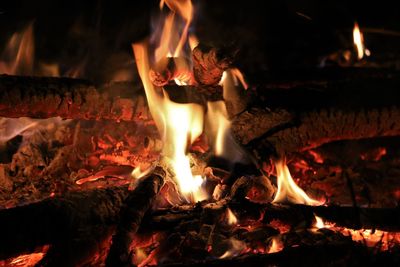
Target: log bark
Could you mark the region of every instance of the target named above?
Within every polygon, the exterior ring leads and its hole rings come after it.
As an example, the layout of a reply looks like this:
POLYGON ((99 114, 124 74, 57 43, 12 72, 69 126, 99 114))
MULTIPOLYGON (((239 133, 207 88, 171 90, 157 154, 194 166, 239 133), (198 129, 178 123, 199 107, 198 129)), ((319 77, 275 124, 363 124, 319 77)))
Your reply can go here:
POLYGON ((184 206, 170 210, 170 209, 155 211, 143 224, 143 230, 154 229, 160 230, 171 229, 182 222, 197 219, 203 221, 211 220, 214 218, 220 218, 215 214, 221 214, 228 207, 231 209, 240 221, 246 221, 247 219, 258 220, 261 218, 265 224, 277 219, 293 226, 299 225, 312 226, 316 215, 329 222, 333 222, 340 227, 345 227, 353 229, 378 229, 386 231, 400 231, 400 210, 396 208, 370 208, 327 206, 287 205, 261 204, 254 203, 244 200, 239 202, 235 201, 228 201, 224 200, 211 205, 193 206, 184 206))
MULTIPOLYGON (((239 267, 244 266, 328 266, 341 266, 345 263, 354 263, 354 266, 359 266, 368 265, 371 254, 368 253, 367 250, 357 245, 350 242, 343 242, 332 245, 319 245, 311 246, 289 247, 280 252, 268 254, 247 254, 231 258, 223 259, 210 259, 202 261, 183 263, 172 263, 160 264, 160 266, 167 267, 184 267, 188 266, 192 267, 225 266, 235 266, 239 267)), ((396 259, 394 256, 390 261, 396 259)))
MULTIPOLYGON (((144 91, 142 85, 137 83, 124 82, 112 83, 100 86, 96 86, 87 81, 67 78, 43 77, 31 77, 0 75, 0 116, 14 118, 21 117, 46 118, 59 116, 66 119, 142 121, 151 119, 144 91)), ((169 94, 172 100, 181 103, 191 102, 201 104, 205 106, 207 100, 222 100, 222 91, 219 86, 210 88, 188 86, 180 87, 171 85, 166 87, 166 90, 169 94), (202 94, 203 91, 209 94, 202 94)))
POLYGON ((368 138, 384 136, 400 136, 400 106, 396 99, 397 89, 400 85, 400 73, 388 71, 376 71, 375 73, 368 69, 357 71, 350 70, 340 71, 327 69, 323 72, 314 72, 314 80, 303 79, 288 81, 277 81, 258 86, 255 90, 248 93, 252 95, 247 109, 233 118, 232 127, 236 138, 242 143, 253 149, 281 154, 313 148, 332 141, 368 138))
POLYGON ((144 178, 126 200, 121 210, 120 220, 115 233, 112 239, 112 244, 106 260, 106 266, 132 266, 132 254, 130 246, 146 212, 151 208, 153 202, 164 183, 165 171, 158 166, 149 177, 144 178))
POLYGON ((49 198, 35 203, 8 209, 0 210, 0 259, 4 259, 26 253, 33 252, 37 247, 45 245, 51 245, 48 255, 43 259, 42 266, 70 266, 74 262, 83 260, 88 255, 82 255, 90 251, 89 246, 86 246, 86 250, 80 250, 80 247, 69 245, 80 243, 77 241, 83 241, 92 245, 99 241, 93 240, 95 235, 103 234, 118 222, 119 218, 119 212, 123 202, 129 193, 127 187, 116 187, 118 188, 98 189, 89 191, 73 192, 68 193, 64 196, 49 198), (69 255, 71 257, 50 257, 50 255, 61 253, 64 255, 69 255))

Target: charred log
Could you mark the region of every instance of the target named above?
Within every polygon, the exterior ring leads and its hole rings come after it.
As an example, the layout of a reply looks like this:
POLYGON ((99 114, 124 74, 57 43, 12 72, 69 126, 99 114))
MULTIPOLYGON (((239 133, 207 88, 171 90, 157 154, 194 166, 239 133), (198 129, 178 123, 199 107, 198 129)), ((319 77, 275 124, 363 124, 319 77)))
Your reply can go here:
MULTIPOLYGON (((49 198, 39 202, 0 211, 0 234, 2 237, 0 240, 0 259, 4 259, 17 255, 34 251, 38 246, 51 245, 49 255, 63 252, 63 255, 73 254, 75 257, 61 257, 58 260, 61 265, 54 263, 54 256, 51 261, 47 256, 42 263, 47 262, 46 266, 70 266, 68 259, 75 260, 80 259, 78 247, 69 247, 73 243, 77 244, 78 240, 87 242, 93 238, 92 234, 96 232, 96 229, 103 233, 118 222, 119 218, 119 212, 123 202, 128 194, 127 186, 118 188, 98 189, 90 191, 74 192, 69 193, 64 196, 49 198)), ((81 252, 87 253, 87 251, 83 250, 81 252)))
POLYGON ((265 223, 269 223, 273 220, 279 220, 295 227, 299 225, 307 226, 312 226, 316 215, 330 222, 334 222, 337 226, 355 229, 367 228, 370 229, 378 229, 388 231, 400 231, 400 210, 396 208, 363 208, 332 206, 283 205, 267 204, 258 204, 243 200, 244 201, 236 202, 223 200, 213 204, 199 205, 192 207, 181 207, 173 209, 155 211, 147 220, 143 225, 145 232, 148 227, 161 230, 169 229, 185 221, 189 221, 195 219, 212 223, 213 218, 218 218, 217 214, 221 214, 228 206, 234 212, 240 221, 253 220, 261 220, 265 223))
MULTIPOLYGON (((126 82, 112 83, 101 86, 96 86, 87 81, 67 78, 39 77, 29 77, 0 75, 0 116, 14 118, 21 117, 46 118, 59 116, 66 119, 103 120, 107 120, 142 121, 151 119, 142 85, 126 82)), ((222 100, 222 90, 218 87, 214 87, 209 90, 205 87, 180 87, 172 85, 165 88, 173 101, 184 103, 187 102, 192 102, 205 105, 206 100, 222 100), (202 92, 212 92, 205 94, 202 92)))
POLYGON ((228 68, 229 68, 232 63, 235 52, 228 51, 232 49, 218 49, 201 44, 194 49, 192 54, 193 62, 193 71, 195 80, 201 85, 217 86, 222 77, 223 72, 228 68))
POLYGON ((258 86, 256 90, 249 92, 252 96, 247 110, 236 116, 233 120, 233 130, 238 140, 252 148, 257 147, 257 151, 266 150, 281 153, 288 153, 316 147, 328 142, 339 140, 358 139, 385 136, 396 136, 400 134, 400 127, 398 120, 400 113, 400 109, 395 97, 397 89, 400 85, 400 73, 390 71, 352 70, 341 71, 328 69, 318 72, 314 80, 303 79, 288 81, 277 81, 258 86))
POLYGON ((143 179, 131 194, 127 198, 121 210, 120 220, 117 227, 116 232, 112 239, 112 243, 106 262, 106 266, 132 266, 132 253, 130 249, 130 246, 146 212, 151 208, 153 202, 164 183, 165 171, 158 166, 149 177, 143 179))
POLYGON ((325 265, 340 266, 344 262, 348 264, 351 262, 355 266, 363 265, 368 263, 366 255, 369 255, 367 251, 359 246, 350 242, 337 242, 339 243, 328 245, 305 246, 285 248, 282 252, 267 254, 247 254, 231 258, 223 259, 213 259, 201 261, 185 263, 170 263, 163 264, 160 266, 169 267, 177 267, 194 266, 198 267, 215 266, 281 266, 327 266, 325 265))

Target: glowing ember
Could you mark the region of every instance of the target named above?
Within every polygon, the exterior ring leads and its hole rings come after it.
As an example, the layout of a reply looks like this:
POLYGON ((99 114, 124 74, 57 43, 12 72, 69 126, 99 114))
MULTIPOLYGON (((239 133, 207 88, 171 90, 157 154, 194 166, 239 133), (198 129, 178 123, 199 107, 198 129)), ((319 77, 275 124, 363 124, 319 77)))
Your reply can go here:
POLYGON ((299 204, 314 205, 312 206, 323 204, 318 201, 311 198, 295 183, 291 175, 287 166, 283 160, 280 160, 275 163, 277 175, 278 190, 272 203, 294 203, 299 204))
POLYGON ((360 61, 364 56, 364 55, 368 56, 370 55, 370 51, 369 50, 365 48, 363 35, 360 30, 357 21, 354 25, 353 34, 353 40, 355 47, 356 45, 357 52, 357 56, 360 61))
POLYGON ((238 219, 237 218, 232 211, 228 208, 227 209, 227 221, 229 225, 236 225, 238 223, 238 219))
POLYGON ((271 244, 269 248, 267 253, 275 253, 280 251, 283 250, 284 246, 281 240, 277 237, 273 237, 271 243, 271 244))

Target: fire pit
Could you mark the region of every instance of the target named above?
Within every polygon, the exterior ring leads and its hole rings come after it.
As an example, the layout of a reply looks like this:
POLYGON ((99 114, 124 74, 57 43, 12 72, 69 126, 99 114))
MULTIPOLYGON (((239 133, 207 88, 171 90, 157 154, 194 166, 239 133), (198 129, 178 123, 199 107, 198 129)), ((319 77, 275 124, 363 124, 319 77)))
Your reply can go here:
MULTIPOLYGON (((318 57, 308 53, 292 68, 277 67, 272 56, 270 69, 251 52, 244 49, 259 31, 250 29, 243 36, 235 35, 235 42, 212 42, 214 30, 224 34, 218 26, 207 35, 214 12, 206 19, 199 16, 208 8, 229 21, 229 16, 217 12, 226 3, 213 4, 209 1, 161 0, 159 4, 136 6, 136 21, 144 22, 149 32, 129 40, 133 54, 120 52, 107 62, 93 57, 108 53, 92 40, 88 45, 93 48, 79 64, 55 63, 34 58, 35 52, 35 26, 45 32, 40 19, 6 37, 0 65, 0 266, 334 266, 356 266, 367 265, 398 266, 400 262, 400 179, 400 108, 396 97, 400 82, 397 57, 383 53, 375 57, 373 48, 366 45, 367 33, 375 30, 365 29, 354 19, 342 34, 349 38, 328 51, 317 51, 318 57), (107 76, 95 69, 99 61, 106 66, 107 76)), ((302 20, 293 24, 301 28, 304 22, 313 23, 314 18, 295 5, 296 12, 283 11, 271 4, 279 14, 302 20)), ((86 36, 92 31, 80 27, 78 21, 69 33, 86 36)), ((398 38, 398 32, 381 30, 383 38, 398 38)), ((255 14, 253 23, 258 23, 260 12, 255 8, 243 7, 255 14)), ((282 62, 297 58, 289 48, 288 56, 282 56, 282 62)), ((108 5, 98 0, 99 9, 107 9, 108 5)), ((13 9, 5 6, 5 15, 13 9)), ((133 32, 140 31, 136 22, 133 32)), ((305 34, 301 41, 309 41, 305 34)), ((117 38, 111 31, 106 34, 117 38)))

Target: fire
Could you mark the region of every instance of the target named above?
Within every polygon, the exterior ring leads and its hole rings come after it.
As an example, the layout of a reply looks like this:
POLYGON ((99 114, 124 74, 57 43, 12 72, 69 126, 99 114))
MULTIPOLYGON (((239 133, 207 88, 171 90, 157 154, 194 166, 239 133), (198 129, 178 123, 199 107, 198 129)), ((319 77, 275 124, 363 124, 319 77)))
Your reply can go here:
POLYGON ((272 203, 290 203, 312 205, 314 206, 322 204, 320 202, 309 197, 294 181, 287 166, 283 160, 280 160, 275 163, 277 175, 278 190, 272 203))
POLYGON ((226 150, 226 143, 229 132, 230 124, 229 120, 227 118, 227 113, 225 103, 222 101, 218 101, 214 102, 208 102, 207 122, 209 123, 209 129, 210 134, 214 137, 215 141, 214 147, 216 156, 222 156, 226 150))
POLYGON ((270 253, 275 253, 281 251, 284 247, 284 246, 281 240, 277 237, 273 237, 271 243, 271 244, 269 248, 267 253, 269 254, 270 253))
POLYGON ((232 211, 228 208, 227 209, 227 221, 229 225, 236 225, 238 223, 238 219, 237 218, 232 211))
MULTIPOLYGON (((190 161, 187 153, 190 146, 203 132, 204 116, 204 109, 201 105, 195 104, 182 104, 171 101, 163 88, 155 87, 152 83, 149 76, 150 68, 150 60, 147 42, 132 45, 140 77, 144 86, 149 108, 156 125, 164 141, 163 155, 173 169, 174 176, 179 186, 181 193, 188 199, 192 199, 196 201, 202 200, 207 197, 202 191, 203 178, 197 175, 193 175, 190 168, 190 161)), ((155 53, 157 72, 164 67, 171 53, 171 46, 176 45, 173 54, 175 58, 181 55, 183 46, 187 40, 187 33, 192 17, 192 5, 190 1, 171 1, 167 0, 163 2, 170 8, 172 12, 165 21, 163 30, 161 37, 160 46, 156 49, 155 53), (172 37, 173 24, 176 13, 180 15, 185 21, 185 25, 178 43, 172 37)), ((181 62, 178 59, 174 62, 181 62)))
POLYGON ((238 240, 234 238, 230 238, 229 240, 231 248, 227 251, 221 256, 218 258, 222 259, 227 258, 231 258, 237 256, 243 251, 246 249, 246 244, 242 241, 238 240))
POLYGON ((326 228, 326 226, 322 218, 315 215, 314 216, 316 221, 314 225, 315 228, 319 229, 326 228))
POLYGON ((34 57, 34 48, 33 25, 31 24, 20 33, 14 33, 9 40, 4 51, 3 52, 0 59, 0 74, 8 74, 10 75, 15 74, 24 75, 28 75, 32 74, 33 69, 34 57))
POLYGON ((353 30, 353 40, 355 47, 356 45, 357 53, 357 57, 360 61, 364 56, 364 55, 368 56, 370 55, 370 51, 369 50, 365 48, 363 35, 360 30, 357 22, 355 22, 353 30))

